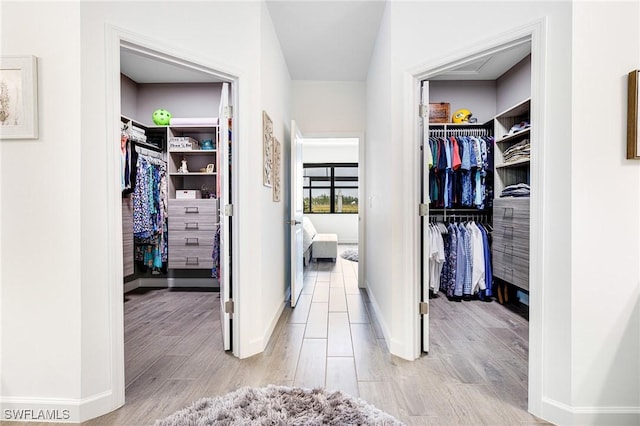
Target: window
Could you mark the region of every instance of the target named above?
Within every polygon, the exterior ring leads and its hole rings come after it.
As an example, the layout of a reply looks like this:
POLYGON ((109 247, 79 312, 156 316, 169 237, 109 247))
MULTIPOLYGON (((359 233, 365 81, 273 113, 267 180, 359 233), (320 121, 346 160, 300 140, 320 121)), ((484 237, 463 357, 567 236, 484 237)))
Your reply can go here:
POLYGON ((320 164, 306 163, 303 166, 303 187, 304 213, 358 213, 358 163, 324 163, 320 164))

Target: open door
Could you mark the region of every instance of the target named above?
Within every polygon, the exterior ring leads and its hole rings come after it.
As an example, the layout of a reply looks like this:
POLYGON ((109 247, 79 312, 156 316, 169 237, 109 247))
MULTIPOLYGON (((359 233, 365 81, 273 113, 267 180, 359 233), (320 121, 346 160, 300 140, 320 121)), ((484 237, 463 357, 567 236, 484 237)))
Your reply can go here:
MULTIPOLYGON (((420 159, 421 163, 420 167, 422 179, 421 182, 421 204, 426 206, 426 210, 422 213, 421 220, 421 238, 422 242, 421 247, 422 256, 421 279, 421 306, 420 311, 422 315, 422 352, 429 352, 429 251, 429 226, 428 215, 429 193, 429 174, 428 165, 426 165, 426 152, 429 148, 429 113, 423 114, 422 125, 423 129, 422 146, 420 159)), ((429 106, 429 90, 428 81, 424 81, 422 87, 421 100, 421 104, 425 106, 429 106)))
POLYGON ((291 280, 291 306, 295 307, 302 290, 304 284, 303 273, 303 229, 302 225, 303 215, 303 174, 302 151, 302 136, 294 120, 291 124, 291 163, 290 198, 290 218, 289 222, 291 226, 290 248, 291 280))
POLYGON ((232 210, 230 182, 231 178, 230 159, 231 152, 230 145, 230 133, 231 111, 229 107, 229 83, 223 83, 220 103, 219 118, 219 131, 217 165, 217 170, 219 182, 219 198, 220 212, 219 216, 220 248, 220 269, 219 276, 220 296, 221 328, 224 350, 231 350, 231 326, 233 309, 232 294, 232 287, 230 271, 231 265, 231 245, 230 231, 232 210))

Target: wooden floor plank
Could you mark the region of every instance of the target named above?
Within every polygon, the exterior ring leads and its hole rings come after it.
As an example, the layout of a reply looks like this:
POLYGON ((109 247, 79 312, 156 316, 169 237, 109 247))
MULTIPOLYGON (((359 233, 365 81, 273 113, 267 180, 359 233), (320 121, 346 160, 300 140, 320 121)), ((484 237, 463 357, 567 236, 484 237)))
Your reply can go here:
POLYGON ((347 304, 344 289, 343 287, 331 287, 329 295, 329 312, 347 312, 347 304))
POLYGON ((339 390, 354 397, 359 397, 358 383, 356 375, 354 357, 330 357, 327 358, 326 383, 326 388, 329 390, 339 390))
POLYGON ((328 345, 327 356, 344 356, 353 357, 353 352, 352 341, 347 312, 329 312, 328 321, 328 345))
POLYGON ((327 339, 328 317, 328 303, 317 303, 312 303, 305 331, 305 338, 320 338, 327 339))
POLYGON ((327 343, 326 339, 309 339, 305 338, 303 342, 294 380, 294 386, 310 388, 319 387, 324 387, 325 385, 326 359, 327 361, 326 352, 327 343))

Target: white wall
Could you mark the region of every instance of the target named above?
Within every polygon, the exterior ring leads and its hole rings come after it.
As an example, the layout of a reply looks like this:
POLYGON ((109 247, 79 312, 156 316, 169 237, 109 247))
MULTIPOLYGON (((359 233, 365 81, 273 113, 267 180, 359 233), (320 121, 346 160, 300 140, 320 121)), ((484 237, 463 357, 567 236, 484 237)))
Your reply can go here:
POLYGON ((586 412, 574 414, 574 423, 612 423, 605 410, 620 413, 616 418, 618 424, 640 424, 640 261, 640 190, 640 162, 626 159, 627 72, 640 68, 640 2, 579 2, 574 4, 572 55, 573 59, 572 146, 573 163, 572 172, 572 282, 571 299, 572 307, 572 407, 586 412), (605 174, 595 173, 592 166, 594 157, 605 174), (598 194, 607 194, 602 202, 597 202, 598 194), (598 253, 609 253, 613 256, 603 258, 598 253), (604 104, 607 108, 593 108, 604 104))
POLYGON ((5 409, 22 408, 47 409, 62 405, 71 410, 70 415, 77 415, 77 407, 72 405, 81 395, 81 308, 80 295, 82 291, 80 241, 80 164, 81 136, 79 124, 81 103, 79 82, 81 77, 80 54, 80 10, 77 3, 3 3, 1 17, 2 55, 34 55, 38 57, 38 84, 39 138, 35 140, 3 140, 0 144, 0 182, 2 251, 0 325, 2 329, 0 372, 0 420, 5 420, 5 409))
MULTIPOLYGON (((291 82, 286 64, 266 4, 261 2, 260 14, 261 72, 261 108, 269 114, 274 126, 274 137, 282 144, 282 189, 280 202, 273 202, 273 189, 262 186, 261 162, 255 166, 260 170, 257 186, 260 192, 256 198, 262 206, 258 209, 260 228, 267 231, 259 238, 253 238, 253 244, 261 248, 263 261, 257 285, 250 297, 257 300, 255 308, 261 310, 261 315, 252 319, 262 326, 260 335, 262 339, 253 351, 262 351, 267 344, 284 306, 285 296, 290 283, 290 226, 284 222, 289 219, 290 203, 289 181, 290 177, 290 162, 291 82)), ((253 268, 251 260, 245 260, 243 269, 253 268)), ((253 203, 244 208, 255 208, 253 203)), ((262 148, 258 159, 262 161, 262 148)), ((260 125, 263 117, 259 115, 260 125)), ((259 142, 260 148, 262 143, 260 138, 259 142)), ((247 314, 247 318, 253 317, 247 314)))
POLYGON ((272 224, 284 222, 285 203, 273 203, 262 184, 261 109, 268 108, 276 125, 276 133, 287 147, 285 125, 289 120, 288 103, 289 78, 277 42, 259 2, 163 3, 163 8, 151 8, 148 3, 93 2, 71 3, 2 3, 3 53, 34 54, 40 57, 40 137, 38 141, 1 142, 2 249, 2 365, 2 407, 71 409, 71 421, 81 421, 109 411, 124 403, 121 337, 122 333, 122 272, 118 252, 120 248, 117 177, 116 145, 105 136, 117 128, 117 118, 107 124, 108 110, 119 107, 119 98, 106 91, 115 77, 114 91, 118 91, 119 73, 107 67, 106 58, 119 54, 112 34, 120 34, 209 67, 240 76, 239 96, 234 125, 238 155, 239 182, 236 220, 239 237, 234 242, 239 251, 235 263, 251 264, 251 268, 242 268, 235 278, 237 308, 235 320, 242 338, 235 349, 241 358, 260 352, 269 338, 270 327, 283 307, 287 268, 283 261, 285 230, 272 224), (266 250, 254 241, 270 241, 272 250, 266 250), (6 185, 19 175, 21 185, 6 185), (189 22, 183 25, 166 25, 170 22, 189 22), (264 226, 265 217, 271 226, 264 226))
POLYGON ((364 82, 306 81, 292 81, 292 98, 291 105, 293 118, 301 129, 304 137, 317 136, 351 136, 362 134, 365 128, 366 95, 364 82))
MULTIPOLYGON (((393 202, 393 188, 397 188, 398 178, 398 168, 392 160, 397 154, 397 150, 390 148, 390 141, 396 141, 390 119, 392 113, 391 104, 391 66, 392 62, 391 49, 391 4, 387 2, 373 53, 367 78, 366 130, 367 134, 365 157, 367 166, 365 170, 366 187, 364 200, 360 204, 360 208, 366 209, 366 221, 365 225, 366 243, 365 283, 388 345, 392 346, 393 338, 390 328, 394 314, 393 310, 394 286, 388 284, 396 282, 393 275, 398 269, 396 265, 397 258, 394 254, 397 241, 394 237, 394 228, 398 225, 394 220, 393 202)), ((397 354, 397 347, 391 349, 397 354)))
POLYGON ((303 142, 303 163, 359 163, 359 139, 355 138, 339 138, 335 139, 327 138, 305 138, 303 142))

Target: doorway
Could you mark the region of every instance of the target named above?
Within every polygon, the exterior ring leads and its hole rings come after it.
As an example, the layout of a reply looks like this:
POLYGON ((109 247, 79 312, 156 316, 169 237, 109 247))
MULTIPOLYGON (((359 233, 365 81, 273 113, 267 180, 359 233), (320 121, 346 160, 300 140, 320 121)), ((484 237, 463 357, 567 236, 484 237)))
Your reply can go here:
MULTIPOLYGON (((238 267, 232 263, 232 253, 237 253, 237 229, 232 228, 233 212, 232 207, 237 197, 237 175, 231 175, 231 169, 237 170, 237 147, 233 142, 231 105, 237 105, 239 78, 230 73, 190 60, 184 53, 167 51, 160 40, 156 43, 111 28, 107 60, 109 88, 107 98, 109 105, 107 119, 114 124, 109 140, 115 140, 116 134, 121 134, 122 106, 126 101, 121 94, 122 54, 133 55, 139 60, 138 69, 159 79, 147 84, 199 84, 198 78, 218 85, 216 101, 208 105, 207 117, 215 118, 216 123, 163 124, 153 123, 151 115, 128 120, 130 124, 140 124, 136 130, 142 129, 151 145, 157 145, 158 161, 165 160, 169 203, 178 199, 177 192, 185 192, 196 203, 203 204, 184 210, 184 214, 206 212, 215 220, 199 222, 182 218, 184 230, 207 231, 207 236, 184 236, 186 248, 182 267, 171 265, 155 270, 159 275, 166 274, 164 287, 202 287, 203 283, 208 286, 216 274, 220 293, 219 311, 221 319, 211 318, 221 330, 220 352, 230 350, 235 356, 238 346, 237 322, 232 322, 232 306, 228 303, 233 293, 233 271, 238 267), (168 149, 170 138, 191 143, 190 138, 196 139, 199 152, 173 152, 168 149), (178 153, 191 169, 178 176, 181 161, 176 160, 178 153), (201 246, 209 253, 195 255, 190 251, 196 246, 201 246), (218 242, 219 261, 216 265, 213 254, 214 241, 218 242), (215 146, 212 150, 201 143, 212 139, 215 146), (145 64, 152 64, 151 68, 143 68, 145 64), (212 197, 202 198, 205 192, 212 197)), ((112 314, 111 333, 111 357, 115 395, 124 402, 125 380, 125 359, 123 325, 125 316, 123 306, 124 281, 123 260, 124 249, 117 231, 112 238, 113 289, 110 297, 112 314)), ((122 230, 121 198, 122 194, 121 182, 122 156, 119 143, 117 151, 110 146, 108 150, 112 186, 110 192, 109 203, 114 230, 122 230)), ((190 149, 185 145, 176 148, 184 150, 190 149)), ((182 117, 188 118, 191 114, 185 113, 182 117)), ((147 146, 148 150, 153 151, 153 146, 147 146)), ((237 120, 233 125, 237 130, 237 120)), ((182 235, 176 231, 174 235, 182 235)))
MULTIPOLYGON (((530 96, 529 112, 530 122, 536 124, 535 130, 531 130, 530 138, 531 150, 530 182, 532 190, 530 200, 530 219, 529 226, 531 239, 527 249, 529 253, 529 271, 527 279, 530 284, 529 292, 534 296, 529 301, 529 330, 528 334, 529 350, 527 355, 529 376, 527 390, 529 411, 536 412, 541 402, 541 387, 540 378, 542 362, 540 346, 542 329, 542 307, 538 295, 542 294, 543 282, 538 278, 542 276, 542 265, 540 261, 542 208, 541 201, 534 188, 541 188, 542 178, 542 161, 544 125, 542 110, 544 103, 543 97, 544 67, 544 24, 541 20, 528 27, 487 42, 476 48, 471 49, 457 57, 444 59, 438 66, 424 67, 407 76, 412 82, 411 86, 414 93, 408 98, 420 105, 422 83, 434 80, 439 76, 449 72, 457 72, 461 75, 472 73, 474 68, 482 67, 488 57, 529 42, 531 55, 530 96)), ((416 275, 425 277, 424 283, 420 278, 422 287, 416 290, 416 298, 422 302, 419 316, 423 333, 417 342, 426 341, 426 350, 431 352, 439 348, 429 347, 429 315, 434 313, 429 307, 428 250, 417 249, 415 259, 422 259, 416 266, 416 275)), ((429 125, 421 126, 417 118, 413 132, 417 148, 425 134, 428 142, 429 125)), ((415 223, 416 229, 421 229, 419 224, 423 221, 428 224, 429 206, 429 198, 416 200, 421 206, 420 220, 415 223)), ((499 125, 493 126, 503 136, 512 129, 500 129, 499 125)), ((416 165, 416 180, 420 181, 420 165, 416 165)), ((428 103, 445 101, 428 97, 428 103)), ((422 351, 422 343, 416 343, 417 353, 422 351)), ((429 188, 429 179, 424 179, 423 188, 429 188)), ((492 119, 500 117, 500 111, 496 111, 492 119)), ((428 249, 428 243, 417 244, 428 249)), ((421 156, 419 147, 416 151, 416 157, 421 156)))

